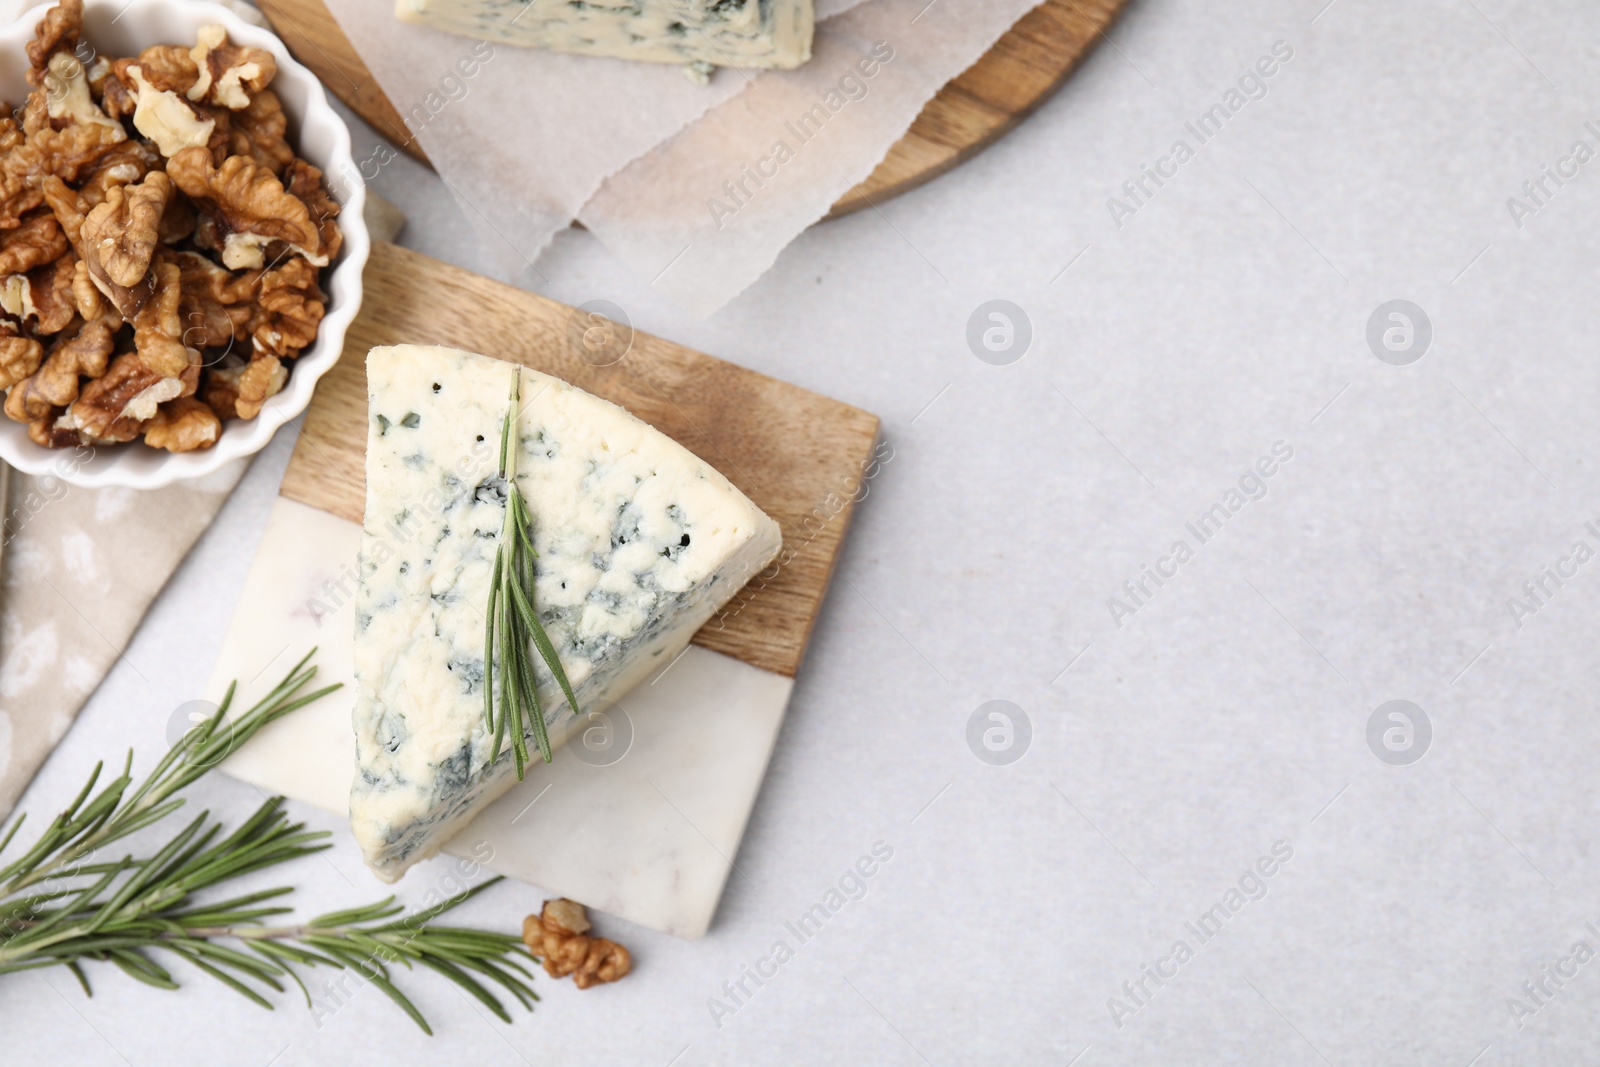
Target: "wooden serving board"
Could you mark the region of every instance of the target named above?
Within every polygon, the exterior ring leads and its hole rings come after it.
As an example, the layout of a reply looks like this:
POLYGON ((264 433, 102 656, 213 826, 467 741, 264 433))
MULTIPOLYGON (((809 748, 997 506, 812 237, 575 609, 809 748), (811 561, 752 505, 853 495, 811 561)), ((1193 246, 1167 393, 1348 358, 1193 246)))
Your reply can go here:
POLYGON ((333 813, 346 813, 356 744, 350 724, 357 688, 352 601, 363 509, 367 405, 364 361, 370 347, 403 342, 441 344, 473 349, 545 371, 619 404, 662 430, 730 478, 782 526, 786 562, 747 585, 740 610, 703 628, 692 645, 612 704, 584 709, 590 724, 507 793, 479 812, 443 850, 476 859, 497 872, 676 937, 700 937, 710 925, 760 788, 814 620, 877 446, 878 419, 866 412, 386 243, 375 243, 364 273, 365 297, 339 361, 319 382, 213 669, 207 695, 218 700, 233 678, 256 690, 313 645, 320 679, 345 688, 267 727, 221 765, 228 775, 333 813), (618 344, 602 349, 609 366, 595 366, 583 331, 611 329, 618 344))
MULTIPOLYGON (((840 217, 917 187, 971 157, 1008 132, 1053 94, 1097 43, 1130 0, 1046 0, 1015 24, 977 63, 946 85, 931 101, 867 179, 845 192, 827 217, 840 217)), ((427 157, 322 0, 256 0, 294 55, 321 78, 328 88, 394 144, 424 163, 427 157)))
POLYGON ((280 495, 359 524, 363 518, 367 406, 365 358, 370 347, 400 343, 439 344, 482 352, 550 373, 620 406, 669 435, 722 473, 779 523, 791 561, 753 582, 762 583, 741 610, 700 630, 695 643, 788 678, 796 674, 876 444, 879 421, 873 414, 623 326, 614 326, 623 342, 632 334, 627 354, 611 366, 597 367, 585 358, 584 332, 597 322, 572 308, 381 241, 365 267, 363 308, 348 332, 343 356, 318 384, 281 487, 280 495))

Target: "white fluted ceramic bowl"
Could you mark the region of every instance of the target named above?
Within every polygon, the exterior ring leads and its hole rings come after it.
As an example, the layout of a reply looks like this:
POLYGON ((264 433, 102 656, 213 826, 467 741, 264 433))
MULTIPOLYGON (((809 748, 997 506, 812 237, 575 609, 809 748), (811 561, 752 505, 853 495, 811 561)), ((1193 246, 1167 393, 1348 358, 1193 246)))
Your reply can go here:
MULTIPOLYGON (((152 488, 212 473, 229 462, 261 450, 278 428, 306 409, 317 381, 339 359, 347 330, 362 300, 362 273, 371 247, 363 218, 365 187, 353 162, 348 127, 330 105, 318 78, 292 58, 284 44, 270 31, 248 23, 223 6, 195 0, 86 0, 83 38, 101 54, 113 57, 131 56, 154 44, 192 45, 201 26, 220 23, 234 42, 271 51, 279 68, 271 87, 280 97, 290 124, 290 138, 301 157, 321 168, 342 208, 339 220, 344 242, 337 260, 322 272, 321 284, 329 300, 314 343, 293 360, 287 385, 254 419, 225 420, 217 443, 208 450, 174 454, 135 442, 93 448, 50 450, 29 440, 26 426, 0 415, 0 458, 19 470, 36 475, 53 475, 78 486, 152 488)), ((18 106, 29 92, 25 47, 49 4, 30 9, 18 21, 0 27, 0 99, 18 106)))

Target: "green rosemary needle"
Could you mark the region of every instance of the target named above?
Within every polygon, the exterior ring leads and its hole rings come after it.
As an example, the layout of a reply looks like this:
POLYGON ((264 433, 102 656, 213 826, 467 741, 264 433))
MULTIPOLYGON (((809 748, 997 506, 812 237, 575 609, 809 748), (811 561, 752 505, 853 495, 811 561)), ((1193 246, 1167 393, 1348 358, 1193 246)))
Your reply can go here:
MULTIPOLYGON (((236 689, 231 685, 218 712, 183 736, 139 785, 134 786, 131 752, 121 774, 94 792, 104 766, 99 763, 76 798, 49 824, 32 848, 0 868, 0 974, 64 965, 91 995, 84 962, 109 961, 132 978, 166 990, 179 985, 154 954, 161 951, 191 965, 263 1007, 273 1007, 262 993, 283 991, 285 977, 313 999, 296 968, 323 966, 354 971, 389 997, 428 1034, 432 1032, 423 1016, 392 981, 391 966, 420 964, 447 977, 508 1023, 511 1017, 488 987, 497 985, 528 1010, 536 999, 523 964, 533 960, 516 935, 437 925, 434 920, 499 878, 408 917, 392 899, 322 916, 300 925, 265 925, 262 921, 292 910, 263 903, 291 894, 289 887, 253 892, 214 902, 196 900, 197 894, 257 870, 325 850, 328 832, 312 832, 285 816, 282 797, 271 798, 230 835, 204 811, 147 857, 98 858, 107 845, 166 818, 186 802, 176 795, 267 724, 339 687, 301 693, 316 673, 308 654, 267 696, 230 725, 226 717, 236 689)), ((20 815, 0 838, 0 859, 26 819, 20 815)))
POLYGON ((558 684, 574 715, 578 714, 578 704, 563 667, 535 609, 535 559, 538 555, 531 540, 532 516, 516 482, 516 452, 513 432, 519 406, 521 370, 513 370, 510 401, 502 426, 498 474, 506 495, 505 512, 494 561, 488 609, 486 614, 484 700, 486 727, 494 737, 489 763, 496 761, 509 732, 518 780, 523 779, 529 758, 526 735, 530 728, 542 758, 547 764, 553 758, 528 646, 532 644, 558 684))

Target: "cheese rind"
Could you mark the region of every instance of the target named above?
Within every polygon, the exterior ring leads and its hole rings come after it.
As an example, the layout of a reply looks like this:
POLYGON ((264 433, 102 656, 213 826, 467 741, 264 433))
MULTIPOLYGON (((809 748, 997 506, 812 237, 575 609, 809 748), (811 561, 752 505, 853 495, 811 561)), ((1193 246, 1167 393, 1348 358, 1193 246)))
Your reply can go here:
MULTIPOLYGON (((513 364, 443 347, 399 346, 373 349, 368 358, 367 496, 356 607, 356 773, 350 803, 351 826, 370 867, 387 881, 434 852, 478 811, 516 782, 509 743, 492 764, 483 708, 485 618, 494 554, 504 514, 504 491, 495 485, 500 429, 508 402, 513 364)), ((532 512, 536 565, 535 605, 584 711, 616 698, 673 657, 705 622, 776 555, 781 543, 778 526, 725 478, 683 447, 615 406, 551 376, 523 369, 521 414, 515 429, 517 483, 532 512)), ((564 742, 580 722, 535 654, 535 676, 552 745, 564 742)))
POLYGON ((467 36, 557 51, 649 61, 680 63, 701 62, 723 67, 794 69, 810 59, 814 17, 813 0, 396 0, 396 15, 400 19, 467 36))

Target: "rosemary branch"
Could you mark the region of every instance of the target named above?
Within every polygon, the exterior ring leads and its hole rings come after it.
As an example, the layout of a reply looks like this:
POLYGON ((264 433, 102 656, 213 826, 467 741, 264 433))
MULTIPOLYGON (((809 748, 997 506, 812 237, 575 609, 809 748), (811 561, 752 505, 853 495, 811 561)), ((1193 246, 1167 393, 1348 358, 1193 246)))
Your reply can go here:
MULTIPOLYGON (((392 898, 292 925, 264 925, 293 909, 268 902, 292 893, 288 887, 249 892, 217 902, 200 902, 196 894, 257 870, 323 851, 329 836, 288 819, 280 796, 268 800, 238 828, 219 840, 224 826, 203 811, 149 856, 96 859, 103 847, 166 818, 186 802, 176 794, 267 724, 339 687, 301 693, 316 673, 307 654, 272 691, 231 725, 225 719, 236 689, 231 685, 217 713, 182 736, 138 787, 133 787, 131 751, 120 775, 95 792, 104 765, 98 764, 83 788, 27 851, 0 869, 0 974, 58 966, 66 966, 91 996, 84 961, 108 961, 133 978, 159 988, 176 989, 179 984, 151 952, 168 952, 270 1010, 264 991, 283 992, 286 977, 312 998, 296 968, 324 965, 354 971, 386 994, 427 1033, 433 1033, 421 1013, 393 983, 390 967, 421 965, 450 979, 508 1023, 512 1018, 488 986, 498 986, 529 1011, 537 999, 523 964, 533 960, 517 936, 436 924, 434 920, 495 882, 497 878, 410 916, 392 898)), ((0 838, 1 857, 26 818, 21 815, 0 838)))
POLYGON ((497 545, 486 617, 484 695, 486 728, 495 736, 488 762, 496 761, 509 732, 518 780, 523 780, 529 757, 526 734, 530 726, 542 759, 549 764, 552 753, 528 647, 531 642, 559 685, 574 715, 578 714, 578 703, 558 656, 535 611, 535 549, 531 539, 532 518, 516 480, 516 449, 513 445, 513 430, 519 408, 521 369, 513 368, 509 405, 502 426, 498 473, 506 494, 505 513, 497 545))

